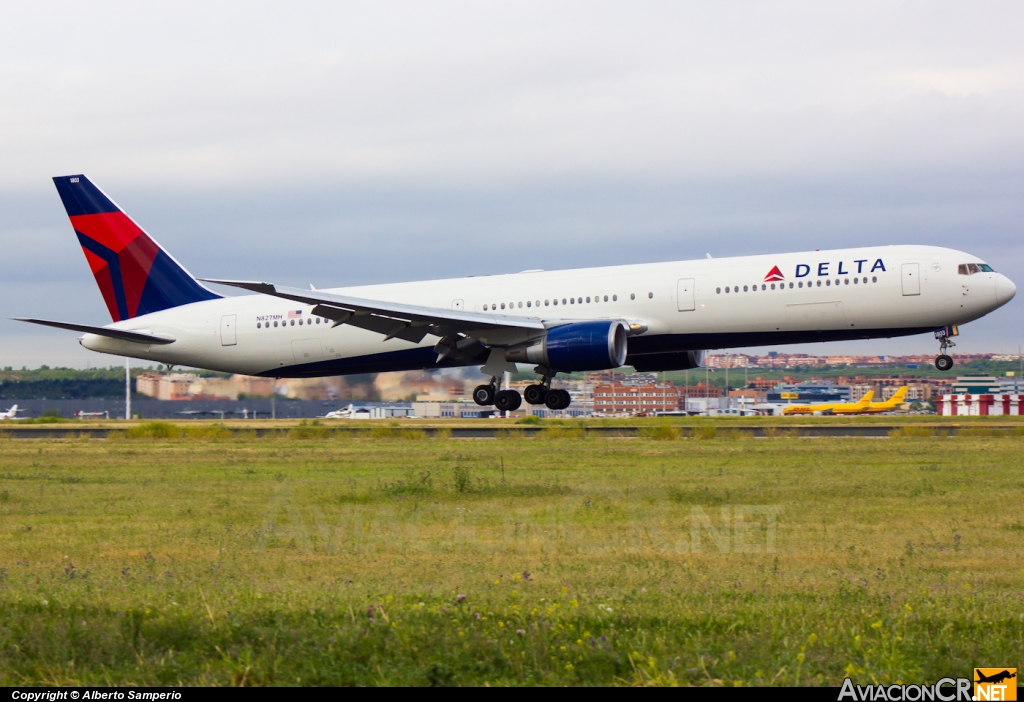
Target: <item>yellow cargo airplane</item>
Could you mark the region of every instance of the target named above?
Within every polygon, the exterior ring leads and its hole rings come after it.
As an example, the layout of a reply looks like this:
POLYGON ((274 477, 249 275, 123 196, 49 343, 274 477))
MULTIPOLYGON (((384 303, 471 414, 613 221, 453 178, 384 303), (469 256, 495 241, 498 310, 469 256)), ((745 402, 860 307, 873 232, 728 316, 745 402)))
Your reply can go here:
POLYGON ((796 405, 788 406, 783 409, 783 415, 826 414, 869 414, 890 411, 896 408, 904 402, 908 387, 903 385, 889 400, 882 402, 872 402, 873 391, 869 391, 858 403, 825 403, 809 405, 796 405))

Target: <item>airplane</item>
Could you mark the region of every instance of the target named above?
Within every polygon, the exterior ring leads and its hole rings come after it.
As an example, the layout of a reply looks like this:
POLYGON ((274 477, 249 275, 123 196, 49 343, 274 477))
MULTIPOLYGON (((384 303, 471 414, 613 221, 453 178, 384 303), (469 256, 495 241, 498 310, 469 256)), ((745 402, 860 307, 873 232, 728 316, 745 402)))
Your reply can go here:
POLYGON ((53 179, 113 321, 103 326, 29 318, 19 320, 83 333, 79 341, 86 349, 161 363, 266 377, 312 377, 478 365, 491 380, 473 390, 477 404, 515 411, 523 401, 557 410, 570 405, 569 392, 551 387, 557 373, 604 370, 629 365, 642 372, 700 368, 706 349, 893 337, 934 332, 941 345, 935 367, 948 372, 954 360, 946 353, 956 326, 975 320, 1006 304, 1016 294, 1015 284, 975 256, 948 248, 900 245, 696 260, 551 271, 534 270, 511 274, 308 290, 263 282, 213 279, 197 280, 88 178, 80 174, 53 179), (498 389, 498 378, 517 369, 517 363, 531 364, 542 379, 524 390, 498 389), (203 284, 239 287, 257 295, 225 297, 203 284))
POLYGON ((76 417, 81 419, 92 418, 102 418, 109 419, 109 411, 88 412, 80 410, 75 413, 76 417))
POLYGON ((845 414, 871 414, 894 410, 904 403, 908 387, 903 385, 889 400, 878 402, 872 402, 873 391, 870 391, 856 403, 825 403, 805 405, 787 405, 783 410, 783 415, 830 414, 838 415, 845 414))
MULTIPOLYGON (((349 404, 346 408, 339 409, 328 412, 322 417, 325 419, 347 419, 356 418, 356 414, 361 410, 357 410, 353 404, 349 404)), ((362 410, 368 417, 369 411, 362 410)))
POLYGON ((974 682, 981 683, 999 683, 1016 677, 1016 672, 1012 673, 1008 670, 1004 670, 991 676, 987 676, 978 671, 977 673, 978 679, 974 682))
POLYGON ((19 412, 23 412, 26 410, 19 409, 17 404, 15 404, 4 412, 0 413, 0 420, 13 420, 18 419, 17 414, 19 412))

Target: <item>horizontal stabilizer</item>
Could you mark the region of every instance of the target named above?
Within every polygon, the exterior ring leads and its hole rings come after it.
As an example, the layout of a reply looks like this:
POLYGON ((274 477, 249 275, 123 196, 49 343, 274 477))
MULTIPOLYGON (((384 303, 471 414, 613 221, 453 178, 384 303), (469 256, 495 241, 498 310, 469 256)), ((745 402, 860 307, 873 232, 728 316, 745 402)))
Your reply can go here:
POLYGON ((121 330, 95 326, 29 318, 11 318, 15 321, 21 321, 46 326, 92 334, 130 342, 146 344, 171 344, 176 340, 138 332, 121 330))

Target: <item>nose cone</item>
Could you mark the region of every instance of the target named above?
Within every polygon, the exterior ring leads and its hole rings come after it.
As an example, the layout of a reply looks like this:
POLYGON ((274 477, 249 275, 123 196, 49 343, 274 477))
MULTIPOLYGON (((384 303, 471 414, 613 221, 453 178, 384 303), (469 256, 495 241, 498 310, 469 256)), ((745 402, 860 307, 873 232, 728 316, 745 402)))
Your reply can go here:
POLYGON ((1010 301, 1015 295, 1016 291, 1016 287, 1010 279, 1000 273, 996 279, 995 285, 996 287, 996 298, 999 305, 1003 305, 1010 301))

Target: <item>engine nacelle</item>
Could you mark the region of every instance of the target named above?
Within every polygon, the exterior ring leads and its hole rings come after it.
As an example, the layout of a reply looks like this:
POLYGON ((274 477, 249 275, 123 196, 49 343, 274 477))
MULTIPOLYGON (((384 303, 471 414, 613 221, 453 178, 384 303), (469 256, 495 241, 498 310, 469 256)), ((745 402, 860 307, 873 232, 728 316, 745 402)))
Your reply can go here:
POLYGON ((685 370, 698 368, 704 365, 705 350, 693 350, 688 351, 646 354, 637 354, 627 357, 627 363, 632 366, 636 371, 645 372, 685 370))
POLYGON ((551 328, 541 340, 507 349, 505 355, 508 361, 536 364, 560 372, 591 371, 617 368, 626 363, 628 328, 624 322, 606 320, 568 324, 551 328))

